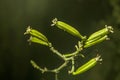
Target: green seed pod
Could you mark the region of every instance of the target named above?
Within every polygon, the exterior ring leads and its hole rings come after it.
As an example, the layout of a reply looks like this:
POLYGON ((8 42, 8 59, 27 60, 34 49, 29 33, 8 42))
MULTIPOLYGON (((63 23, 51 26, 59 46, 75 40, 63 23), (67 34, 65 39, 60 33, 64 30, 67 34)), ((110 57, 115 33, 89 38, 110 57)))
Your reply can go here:
POLYGON ((90 35, 90 37, 86 40, 88 41, 100 36, 104 36, 110 33, 113 33, 113 29, 112 26, 109 26, 105 25, 105 28, 98 31, 90 35))
POLYGON ((108 36, 107 35, 103 36, 103 37, 93 41, 86 42, 84 46, 84 48, 87 48, 94 45, 104 41, 105 40, 109 40, 108 36))
POLYGON ((88 40, 84 43, 87 44, 88 44, 100 39, 101 38, 103 37, 101 36, 99 36, 93 39, 88 40))
POLYGON ((55 19, 52 20, 53 24, 50 26, 54 26, 55 25, 59 28, 69 33, 74 36, 78 37, 82 39, 85 39, 87 37, 84 37, 80 34, 78 30, 77 30, 73 27, 61 21, 58 21, 56 17, 55 19))
POLYGON ((27 41, 37 43, 42 45, 49 46, 49 43, 38 38, 34 37, 31 36, 29 40, 27 41))
POLYGON ((38 38, 44 41, 48 42, 48 40, 43 34, 38 31, 34 29, 30 28, 30 26, 29 26, 24 34, 29 34, 38 38))
POLYGON ((103 60, 99 58, 102 56, 98 56, 90 60, 86 63, 80 67, 74 72, 71 74, 76 75, 77 75, 82 73, 90 69, 96 65, 98 61, 102 61, 103 60))

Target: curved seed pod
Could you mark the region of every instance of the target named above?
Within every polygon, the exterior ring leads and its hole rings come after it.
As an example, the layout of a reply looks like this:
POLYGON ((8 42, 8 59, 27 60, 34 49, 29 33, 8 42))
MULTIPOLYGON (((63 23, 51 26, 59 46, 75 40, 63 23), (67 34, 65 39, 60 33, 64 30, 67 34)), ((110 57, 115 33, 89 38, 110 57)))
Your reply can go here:
POLYGON ((90 60, 86 63, 80 67, 74 72, 71 74, 76 75, 77 75, 82 73, 90 69, 97 64, 98 61, 102 61, 103 60, 99 58, 102 56, 98 56, 90 60))
POLYGON ((73 27, 61 21, 58 21, 56 17, 55 19, 52 20, 53 24, 50 26, 54 26, 55 25, 59 28, 69 33, 74 36, 76 36, 82 39, 83 39, 87 38, 85 37, 80 34, 78 30, 77 30, 73 27))
POLYGON ((113 33, 113 29, 112 26, 109 26, 105 25, 105 28, 98 31, 90 35, 90 37, 86 40, 88 41, 95 38, 99 36, 103 36, 109 34, 109 33, 113 33))
POLYGON ((92 42, 88 43, 85 44, 84 47, 85 48, 92 46, 105 40, 109 40, 108 36, 106 35, 101 38, 92 42))
POLYGON ((43 34, 38 31, 34 29, 30 28, 30 27, 29 25, 25 33, 23 34, 29 34, 38 38, 44 41, 48 42, 48 40, 43 34))
POLYGON ((49 43, 38 38, 34 37, 31 36, 29 40, 27 41, 37 43, 42 45, 49 46, 49 43))

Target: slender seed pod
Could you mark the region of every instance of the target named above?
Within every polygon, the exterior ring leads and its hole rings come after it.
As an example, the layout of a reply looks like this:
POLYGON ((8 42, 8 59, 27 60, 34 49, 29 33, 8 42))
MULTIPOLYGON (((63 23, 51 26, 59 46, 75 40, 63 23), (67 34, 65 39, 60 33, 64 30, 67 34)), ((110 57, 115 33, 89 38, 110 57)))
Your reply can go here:
POLYGON ((88 43, 84 45, 84 48, 87 48, 94 45, 104 41, 105 40, 109 40, 108 36, 106 35, 101 38, 92 42, 88 43))
POLYGON ((49 46, 49 43, 38 38, 31 36, 29 40, 27 41, 37 43, 42 45, 49 46))
POLYGON ((63 30, 69 33, 74 36, 78 37, 82 39, 83 39, 87 38, 83 36, 79 33, 80 32, 73 27, 61 21, 58 21, 56 17, 55 19, 52 20, 53 24, 50 26, 54 26, 54 25, 63 30))
POLYGON ((109 26, 105 25, 105 28, 98 31, 90 35, 90 37, 86 40, 88 41, 93 39, 99 36, 103 36, 109 34, 109 33, 113 33, 113 29, 112 26, 109 26))
POLYGON ((84 43, 87 44, 88 44, 100 39, 101 38, 104 36, 99 36, 93 39, 88 40, 84 43))
POLYGON ((98 61, 102 61, 103 60, 99 58, 102 56, 98 56, 90 60, 86 63, 80 67, 74 72, 73 71, 72 75, 77 75, 82 73, 90 69, 96 65, 98 61))
POLYGON ((29 26, 24 34, 29 34, 38 38, 44 41, 48 42, 48 40, 43 34, 38 31, 34 29, 30 28, 30 26, 29 26))

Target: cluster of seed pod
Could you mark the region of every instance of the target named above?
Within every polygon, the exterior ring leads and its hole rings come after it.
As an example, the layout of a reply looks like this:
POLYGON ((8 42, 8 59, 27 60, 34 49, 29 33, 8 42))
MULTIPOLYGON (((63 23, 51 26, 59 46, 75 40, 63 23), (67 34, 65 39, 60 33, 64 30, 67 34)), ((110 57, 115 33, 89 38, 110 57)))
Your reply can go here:
MULTIPOLYGON (((79 47, 81 51, 83 48, 87 48, 92 46, 96 44, 105 41, 103 40, 107 40, 109 39, 108 36, 109 33, 113 33, 113 29, 112 26, 109 26, 105 25, 105 28, 102 29, 92 34, 87 38, 86 36, 82 36, 78 30, 66 23, 61 21, 58 21, 56 17, 55 19, 52 20, 53 24, 50 26, 57 26, 58 28, 63 30, 70 34, 79 38, 83 40, 77 44, 79 45, 74 47, 76 47, 76 50, 79 50, 79 47), (83 41, 83 45, 82 43, 83 41)), ((30 34, 31 36, 29 40, 28 41, 41 44, 42 45, 49 46, 50 48, 51 44, 46 37, 47 36, 45 36, 41 33, 38 31, 34 29, 30 28, 30 26, 29 26, 24 34, 30 34)), ((97 64, 97 62, 103 60, 99 58, 102 56, 98 56, 94 58, 93 58, 89 61, 83 65, 78 68, 77 70, 72 72, 72 75, 77 75, 82 73, 88 70, 97 64)), ((65 55, 65 57, 70 57, 74 55, 75 54, 69 54, 65 55)))
POLYGON ((84 47, 85 48, 89 47, 96 44, 101 42, 105 40, 109 40, 108 35, 109 33, 113 33, 113 29, 112 26, 109 26, 105 25, 105 28, 102 29, 90 35, 90 36, 86 41, 84 47))
POLYGON ((38 31, 34 29, 30 28, 30 27, 29 25, 25 33, 23 34, 30 34, 30 37, 28 41, 31 42, 38 43, 42 45, 49 46, 50 44, 50 43, 46 37, 47 36, 45 36, 41 33, 38 31))
POLYGON ((86 44, 82 47, 86 48, 92 46, 105 40, 109 40, 108 35, 109 33, 113 33, 113 30, 112 26, 109 26, 105 25, 105 28, 102 29, 90 35, 90 36, 87 40, 86 36, 82 36, 79 31, 75 29, 75 28, 64 22, 56 20, 58 19, 56 17, 55 20, 54 18, 52 22, 54 23, 50 26, 57 26, 58 28, 63 30, 74 36, 81 38, 84 42, 86 44))
MULTIPOLYGON (((63 30, 69 33, 74 36, 81 38, 84 42, 83 48, 87 48, 96 44, 104 41, 105 40, 109 40, 108 35, 109 33, 113 33, 113 29, 112 26, 109 26, 105 25, 105 28, 102 29, 90 35, 91 36, 86 39, 86 36, 82 36, 79 31, 78 31, 74 28, 66 23, 61 21, 58 21, 55 17, 55 19, 53 19, 52 23, 53 22, 52 26, 54 26, 54 25, 63 30)), ((94 66, 95 66, 97 62, 103 60, 99 58, 101 57, 99 56, 98 56, 94 58, 89 61, 82 66, 78 68, 75 72, 71 73, 74 75, 80 74, 88 70, 94 66)))

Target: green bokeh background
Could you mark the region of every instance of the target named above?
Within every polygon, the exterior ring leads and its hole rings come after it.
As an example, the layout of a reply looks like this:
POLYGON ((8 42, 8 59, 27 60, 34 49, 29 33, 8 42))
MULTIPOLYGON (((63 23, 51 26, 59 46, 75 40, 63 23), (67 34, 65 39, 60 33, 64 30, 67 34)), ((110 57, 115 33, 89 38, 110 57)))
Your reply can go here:
POLYGON ((68 53, 74 51, 74 45, 78 43, 77 42, 79 39, 70 35, 65 32, 54 27, 51 27, 51 20, 56 17, 60 20, 65 22, 73 26, 81 32, 81 34, 88 36, 92 33, 100 29, 104 28, 104 25, 109 25, 113 26, 115 33, 110 35, 111 40, 107 41, 104 42, 98 45, 96 45, 83 51, 83 54, 87 57, 84 59, 81 58, 76 61, 76 66, 80 66, 83 63, 87 61, 98 54, 102 55, 103 61, 101 65, 99 64, 92 69, 83 74, 76 76, 68 75, 66 69, 70 68, 68 66, 65 70, 64 68, 59 75, 59 80, 120 80, 120 25, 120 0, 0 0, 0 80, 54 80, 54 74, 48 73, 43 74, 32 67, 29 61, 32 59, 36 61, 42 67, 47 67, 50 69, 54 68, 60 65, 62 62, 60 58, 50 52, 48 48, 47 47, 36 44, 28 45, 27 41, 28 37, 23 35, 28 25, 32 26, 31 27, 40 31, 47 36, 48 39, 53 43, 54 47, 63 53, 68 53))

